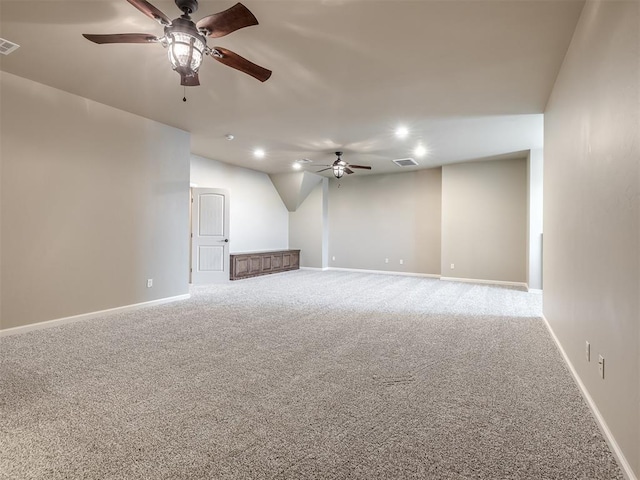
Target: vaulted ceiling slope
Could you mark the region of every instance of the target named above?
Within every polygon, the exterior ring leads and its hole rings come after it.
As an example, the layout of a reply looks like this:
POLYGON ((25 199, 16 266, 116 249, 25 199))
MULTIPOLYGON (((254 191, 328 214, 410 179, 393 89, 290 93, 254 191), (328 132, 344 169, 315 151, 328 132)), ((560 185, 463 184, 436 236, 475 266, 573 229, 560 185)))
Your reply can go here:
MULTIPOLYGON (((122 0, 46 1, 0 0, 0 36, 21 45, 17 51, 0 58, 1 70, 192 132, 192 153, 269 173, 288 172, 293 162, 306 157, 314 162, 303 168, 318 171, 314 164, 332 163, 334 150, 344 150, 347 162, 372 165, 374 173, 404 171, 390 160, 413 156, 414 147, 422 143, 428 152, 414 169, 498 156, 522 156, 521 151, 542 147, 542 113, 584 4, 583 0, 509 1, 242 0, 261 23, 216 40, 212 45, 228 48, 275 72, 265 84, 207 58, 200 71, 200 87, 187 87, 185 103, 179 76, 171 70, 165 50, 158 44, 96 45, 82 38, 82 33, 149 33, 162 36, 162 27, 122 0), (410 130, 406 139, 395 138, 394 131, 401 123, 410 130), (259 147, 267 152, 263 159, 253 158, 253 149, 259 147), (236 137, 232 142, 224 138, 229 132, 236 137)), ((229 8, 233 1, 201 1, 195 19, 229 8)), ((151 2, 173 19, 180 13, 174 2, 151 2)))

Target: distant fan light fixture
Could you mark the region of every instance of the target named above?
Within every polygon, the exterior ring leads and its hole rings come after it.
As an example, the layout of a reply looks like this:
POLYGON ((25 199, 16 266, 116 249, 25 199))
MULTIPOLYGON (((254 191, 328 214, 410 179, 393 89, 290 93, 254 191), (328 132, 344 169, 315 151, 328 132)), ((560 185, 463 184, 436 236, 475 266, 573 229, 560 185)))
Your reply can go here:
POLYGON ((342 178, 345 173, 350 174, 354 173, 353 169, 360 169, 371 170, 371 166, 356 165, 348 163, 342 159, 343 152, 337 151, 335 154, 337 158, 331 165, 322 165, 327 168, 320 169, 317 173, 320 173, 331 169, 333 174, 337 179, 342 178))

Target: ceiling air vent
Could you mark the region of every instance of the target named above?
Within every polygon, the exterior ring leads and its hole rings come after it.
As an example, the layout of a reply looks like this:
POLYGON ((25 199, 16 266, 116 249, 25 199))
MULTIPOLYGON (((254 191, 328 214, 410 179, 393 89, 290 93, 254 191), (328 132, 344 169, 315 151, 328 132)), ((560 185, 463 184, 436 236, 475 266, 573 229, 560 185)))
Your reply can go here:
POLYGON ((395 164, 401 167, 417 166, 418 164, 414 159, 410 158, 405 158, 403 159, 398 159, 392 160, 395 164))
POLYGON ((0 38, 0 54, 7 55, 9 54, 15 50, 20 46, 10 41, 0 38))

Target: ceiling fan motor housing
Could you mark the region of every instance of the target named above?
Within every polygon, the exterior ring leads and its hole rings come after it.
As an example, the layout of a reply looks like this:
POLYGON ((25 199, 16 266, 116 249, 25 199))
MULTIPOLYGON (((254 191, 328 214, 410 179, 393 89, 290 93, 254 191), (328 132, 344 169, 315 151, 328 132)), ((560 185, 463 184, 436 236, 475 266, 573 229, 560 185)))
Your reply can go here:
POLYGON ((206 44, 206 37, 200 33, 195 24, 190 18, 186 18, 183 16, 173 20, 171 25, 165 27, 165 35, 176 33, 184 33, 194 37, 199 38, 202 42, 206 44))
POLYGON ((198 8, 198 4, 197 0, 175 0, 175 4, 176 4, 178 8, 186 14, 192 14, 196 12, 198 8))

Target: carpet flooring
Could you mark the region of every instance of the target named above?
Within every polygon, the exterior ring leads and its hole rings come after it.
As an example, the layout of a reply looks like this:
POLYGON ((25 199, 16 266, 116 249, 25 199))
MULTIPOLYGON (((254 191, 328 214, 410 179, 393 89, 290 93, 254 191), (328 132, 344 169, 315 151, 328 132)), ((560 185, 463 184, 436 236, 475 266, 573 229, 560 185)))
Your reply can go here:
POLYGON ((345 272, 304 270, 192 289, 190 300, 0 338, 0 479, 514 479, 620 479, 624 478, 541 320, 541 296, 510 288, 441 281, 434 279, 345 272))

